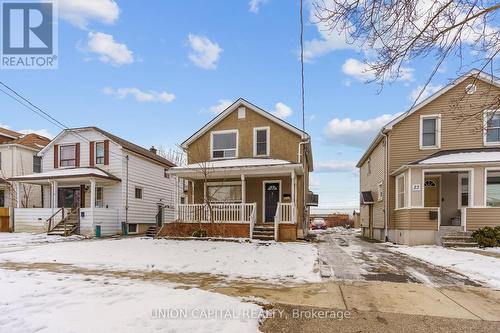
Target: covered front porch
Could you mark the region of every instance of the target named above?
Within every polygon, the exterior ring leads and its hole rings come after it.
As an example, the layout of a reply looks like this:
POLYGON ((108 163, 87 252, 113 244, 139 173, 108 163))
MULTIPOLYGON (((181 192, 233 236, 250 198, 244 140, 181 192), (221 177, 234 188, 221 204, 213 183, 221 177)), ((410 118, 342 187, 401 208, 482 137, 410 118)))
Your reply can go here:
POLYGON ((298 198, 303 193, 300 187, 303 175, 302 165, 279 160, 261 159, 244 159, 252 161, 230 160, 212 162, 208 165, 204 164, 189 165, 185 167, 173 168, 170 172, 186 182, 187 202, 176 205, 175 214, 175 222, 183 224, 200 224, 208 229, 214 224, 225 228, 224 236, 284 240, 293 240, 297 239, 298 221, 298 212, 303 205, 298 198), (237 162, 239 166, 231 166, 237 162))
POLYGON ((394 225, 396 229, 407 229, 421 234, 423 238, 433 239, 432 233, 440 235, 450 232, 467 232, 476 230, 486 226, 494 227, 500 225, 500 153, 495 151, 481 152, 459 152, 433 157, 408 165, 394 173, 395 192, 395 212, 394 225))
POLYGON ((14 230, 18 231, 54 233, 64 228, 64 235, 75 233, 87 236, 100 236, 117 234, 121 230, 118 205, 121 193, 120 179, 109 173, 97 168, 68 168, 46 172, 10 178, 18 195, 22 184, 40 185, 42 189, 42 208, 21 208, 19 204, 14 210, 14 230), (61 228, 63 225, 71 225, 68 227, 61 228))

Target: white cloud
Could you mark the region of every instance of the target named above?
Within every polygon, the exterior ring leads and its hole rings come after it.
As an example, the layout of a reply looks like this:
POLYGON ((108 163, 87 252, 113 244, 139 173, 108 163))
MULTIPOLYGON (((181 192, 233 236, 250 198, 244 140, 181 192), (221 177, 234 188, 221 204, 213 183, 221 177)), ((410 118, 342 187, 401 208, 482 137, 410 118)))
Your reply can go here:
POLYGON ((281 102, 277 102, 275 106, 275 111, 272 113, 279 118, 286 118, 290 116, 293 112, 291 108, 285 104, 281 102))
POLYGON ((329 139, 331 143, 347 145, 362 148, 364 148, 368 146, 375 135, 382 127, 396 117, 400 115, 400 113, 396 114, 385 114, 375 118, 366 120, 353 120, 349 118, 340 119, 336 118, 330 121, 324 131, 325 135, 329 139))
POLYGON ((209 112, 214 114, 218 114, 223 111, 227 108, 234 102, 228 99, 220 99, 217 104, 210 107, 209 108, 209 112))
POLYGON ((217 63, 223 50, 217 43, 212 41, 204 36, 200 36, 192 34, 188 34, 188 38, 191 49, 188 56, 191 61, 197 66, 204 69, 214 69, 217 67, 217 63))
POLYGON ((320 172, 352 172, 356 171, 356 163, 351 161, 325 161, 323 162, 319 162, 315 167, 315 171, 320 172))
POLYGON ((443 85, 438 85, 428 84, 424 90, 424 85, 420 85, 411 91, 409 98, 412 102, 420 102, 438 91, 443 88, 443 85), (422 88, 423 90, 422 95, 419 97, 420 92, 421 94, 422 88), (418 101, 417 100, 418 97, 418 101))
MULTIPOLYGON (((344 74, 351 76, 360 81, 365 82, 375 79, 375 75, 368 64, 353 58, 348 58, 342 66, 342 70, 344 74)), ((401 67, 397 79, 399 81, 409 81, 413 80, 413 73, 414 69, 406 67, 401 67)))
POLYGON ((261 5, 267 2, 269 0, 250 0, 249 3, 249 11, 253 13, 258 14, 259 10, 261 5))
POLYGON ((154 90, 146 91, 142 91, 137 88, 119 88, 115 89, 107 87, 102 90, 103 94, 112 95, 120 99, 126 98, 128 96, 133 96, 137 102, 157 102, 170 103, 175 99, 175 95, 171 93, 165 91, 161 92, 153 91, 154 90))
POLYGON ((90 20, 93 20, 107 24, 112 24, 116 22, 119 16, 120 9, 114 0, 59 0, 59 11, 62 18, 81 28, 86 28, 90 20))
POLYGON ((33 133, 52 139, 54 138, 54 135, 47 129, 37 129, 39 130, 31 129, 22 129, 24 130, 16 131, 24 134, 28 134, 33 133))
POLYGON ((111 63, 112 65, 119 66, 133 63, 134 59, 133 52, 129 50, 125 44, 116 42, 113 36, 111 35, 99 32, 89 32, 87 44, 85 50, 95 53, 99 55, 99 60, 105 63, 111 63))

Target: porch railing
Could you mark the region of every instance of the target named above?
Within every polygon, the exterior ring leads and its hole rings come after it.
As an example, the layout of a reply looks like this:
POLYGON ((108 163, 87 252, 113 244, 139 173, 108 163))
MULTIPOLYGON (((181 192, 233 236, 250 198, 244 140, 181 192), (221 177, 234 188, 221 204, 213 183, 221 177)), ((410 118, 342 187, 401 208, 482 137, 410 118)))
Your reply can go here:
POLYGON ((292 203, 278 203, 278 204, 274 220, 274 237, 276 241, 278 240, 279 226, 279 224, 283 223, 294 224, 296 223, 295 214, 295 205, 292 203))
POLYGON ((181 204, 177 205, 176 218, 177 222, 196 223, 208 223, 212 222, 219 223, 255 223, 256 209, 256 203, 232 203, 230 204, 181 204))

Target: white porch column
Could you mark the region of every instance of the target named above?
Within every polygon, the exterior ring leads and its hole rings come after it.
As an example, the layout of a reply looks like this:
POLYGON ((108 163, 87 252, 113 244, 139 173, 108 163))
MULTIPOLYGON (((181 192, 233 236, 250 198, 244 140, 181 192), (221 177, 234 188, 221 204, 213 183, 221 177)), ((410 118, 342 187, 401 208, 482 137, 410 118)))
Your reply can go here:
POLYGON ((297 206, 296 201, 296 177, 295 170, 292 170, 291 175, 291 191, 292 213, 291 211, 292 217, 292 223, 295 223, 295 219, 297 206))
POLYGON ((191 204, 194 204, 195 202, 195 184, 194 180, 192 181, 191 182, 191 204))
POLYGON ((16 206, 17 208, 21 208, 21 187, 19 182, 15 182, 16 190, 16 206))
POLYGON ((242 203, 240 207, 240 221, 243 223, 245 220, 245 212, 246 194, 246 185, 245 176, 243 173, 241 176, 241 197, 242 203))
POLYGON ((94 178, 91 178, 90 181, 90 186, 91 184, 90 191, 90 208, 92 217, 93 219, 94 213, 95 202, 96 196, 96 182, 94 178))
POLYGON ((51 207, 54 213, 57 207, 58 201, 58 185, 57 181, 51 181, 51 207))

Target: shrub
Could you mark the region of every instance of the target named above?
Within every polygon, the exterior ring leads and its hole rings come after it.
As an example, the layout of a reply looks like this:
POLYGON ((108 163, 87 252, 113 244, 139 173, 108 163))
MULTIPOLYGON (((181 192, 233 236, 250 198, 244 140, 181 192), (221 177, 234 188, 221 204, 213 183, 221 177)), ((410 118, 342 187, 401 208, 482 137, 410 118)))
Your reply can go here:
POLYGON ((193 237, 207 237, 207 231, 204 229, 200 229, 202 228, 195 230, 192 234, 193 237))
POLYGON ((500 246, 500 226, 493 228, 489 227, 485 227, 477 230, 473 232, 472 236, 474 240, 478 243, 480 247, 493 247, 500 246))

